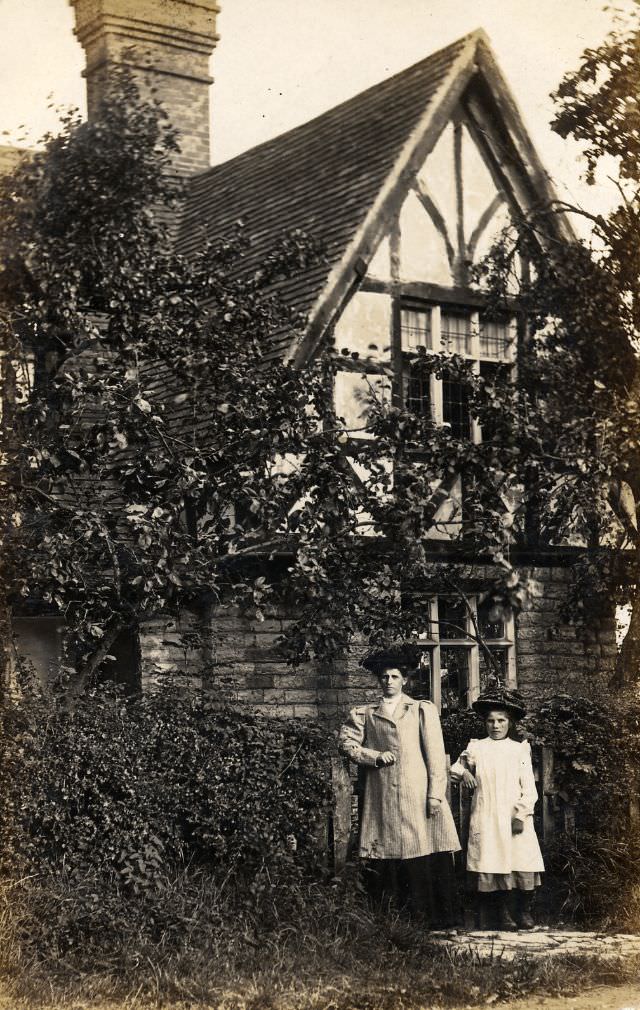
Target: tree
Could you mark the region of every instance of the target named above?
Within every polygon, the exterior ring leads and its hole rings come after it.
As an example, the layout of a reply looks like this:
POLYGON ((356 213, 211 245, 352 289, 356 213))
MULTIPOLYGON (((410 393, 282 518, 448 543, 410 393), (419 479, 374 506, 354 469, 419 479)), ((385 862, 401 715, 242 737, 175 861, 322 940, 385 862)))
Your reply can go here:
POLYGON ((611 403, 607 436, 614 435, 609 476, 610 499, 636 555, 626 583, 631 590, 632 615, 620 656, 619 677, 621 681, 636 681, 640 675, 640 549, 636 505, 640 500, 640 373, 637 356, 640 333, 640 94, 640 11, 636 3, 635 13, 620 19, 616 28, 599 48, 585 51, 579 69, 564 78, 555 96, 558 106, 554 128, 563 137, 571 136, 583 143, 587 167, 586 178, 593 183, 600 172, 612 165, 620 197, 618 204, 606 218, 599 216, 593 221, 597 263, 607 281, 608 295, 600 309, 606 326, 609 317, 606 310, 613 305, 614 339, 622 345, 626 368, 623 381, 616 386, 617 397, 611 403))
POLYGON ((576 568, 578 619, 586 621, 593 610, 615 604, 632 604, 632 616, 619 658, 618 681, 636 681, 640 673, 640 541, 636 508, 640 498, 640 375, 637 356, 640 331, 640 172, 638 166, 640 119, 638 84, 640 77, 640 30, 637 13, 620 23, 600 47, 584 52, 579 69, 566 75, 554 96, 558 110, 552 127, 564 138, 571 137, 582 143, 586 180, 593 184, 604 172, 613 173, 620 200, 608 215, 598 215, 562 202, 539 208, 500 241, 481 271, 497 305, 505 303, 516 279, 516 262, 524 255, 532 269, 517 278, 518 304, 525 333, 520 377, 535 403, 536 444, 528 446, 527 496, 537 515, 538 534, 555 543, 563 536, 584 545, 583 557, 576 568), (592 226, 589 242, 560 243, 554 238, 553 220, 558 213, 582 216, 592 226))
POLYGON ((203 596, 259 594, 252 578, 229 575, 242 559, 266 551, 289 492, 269 463, 278 452, 295 451, 316 433, 317 421, 310 410, 324 389, 318 369, 304 376, 278 365, 261 369, 264 348, 274 330, 298 322, 269 292, 269 286, 284 272, 319 255, 300 235, 287 235, 259 270, 238 280, 234 273, 245 241, 240 233, 219 239, 189 261, 172 250, 170 220, 180 201, 180 188, 167 170, 176 139, 157 105, 141 102, 134 81, 123 75, 115 83, 98 120, 84 125, 69 115, 59 137, 48 137, 45 150, 25 160, 2 185, 0 242, 4 267, 1 282, 5 408, 3 420, 5 544, 5 583, 12 602, 21 598, 64 616, 67 633, 67 671, 79 691, 108 654, 120 631, 163 607, 176 611, 203 596))

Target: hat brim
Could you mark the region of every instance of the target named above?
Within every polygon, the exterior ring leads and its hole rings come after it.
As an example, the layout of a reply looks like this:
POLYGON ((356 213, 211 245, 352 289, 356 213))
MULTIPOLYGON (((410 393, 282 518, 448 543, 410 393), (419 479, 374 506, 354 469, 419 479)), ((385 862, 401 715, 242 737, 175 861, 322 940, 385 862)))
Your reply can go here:
POLYGON ((482 715, 487 715, 490 711, 503 710, 516 719, 522 719, 526 714, 526 708, 496 698, 494 701, 488 699, 476 700, 472 705, 473 710, 482 715))
POLYGON ((420 659, 419 653, 409 647, 404 647, 392 648, 378 650, 362 659, 361 666, 378 677, 386 669, 398 669, 404 676, 408 676, 418 667, 420 659))

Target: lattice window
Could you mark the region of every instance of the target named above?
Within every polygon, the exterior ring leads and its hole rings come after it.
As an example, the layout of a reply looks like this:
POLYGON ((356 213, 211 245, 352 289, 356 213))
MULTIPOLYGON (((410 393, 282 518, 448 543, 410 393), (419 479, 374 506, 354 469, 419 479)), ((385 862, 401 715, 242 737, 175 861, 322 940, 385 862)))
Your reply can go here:
POLYGON ((442 418, 444 423, 449 425, 452 433, 457 439, 469 439, 471 434, 471 419, 469 411, 469 389, 467 385, 444 373, 442 380, 442 418))
POLYGON ((468 596, 466 602, 457 597, 440 596, 429 601, 429 630, 420 640, 422 655, 421 665, 413 679, 412 690, 414 696, 431 700, 444 712, 468 707, 484 687, 490 674, 512 687, 516 685, 515 648, 515 631, 513 617, 495 614, 491 603, 479 602, 477 596, 468 596), (478 642, 475 632, 476 624, 480 633, 478 642))
POLYGON ((456 438, 480 441, 493 435, 490 431, 481 432, 479 424, 470 416, 468 385, 445 372, 440 378, 431 377, 429 383, 417 379, 414 366, 419 348, 424 352, 457 354, 472 364, 472 371, 488 378, 493 377, 499 367, 511 367, 514 361, 515 333, 513 321, 507 318, 489 319, 481 316, 479 310, 435 305, 400 307, 400 337, 405 385, 403 395, 405 405, 420 416, 430 416, 436 424, 447 423, 456 438))
POLYGON ((433 377, 420 361, 409 364, 406 379, 406 407, 419 417, 433 419, 433 401, 431 388, 433 377))

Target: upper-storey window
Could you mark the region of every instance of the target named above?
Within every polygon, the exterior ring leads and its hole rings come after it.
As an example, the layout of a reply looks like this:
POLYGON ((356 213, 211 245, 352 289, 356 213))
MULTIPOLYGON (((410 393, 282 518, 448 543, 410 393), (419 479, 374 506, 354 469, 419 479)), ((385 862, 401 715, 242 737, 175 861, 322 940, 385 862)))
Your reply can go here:
POLYGON ((470 415, 468 386, 453 374, 444 373, 440 379, 428 374, 421 363, 418 351, 422 348, 425 352, 456 354, 472 362, 474 373, 487 378, 492 377, 499 365, 514 363, 515 337, 513 323, 509 320, 485 320, 477 310, 433 305, 416 307, 402 306, 400 312, 400 339, 403 357, 404 384, 403 401, 408 408, 423 417, 430 417, 435 424, 447 424, 456 438, 481 440, 481 432, 478 424, 470 415))

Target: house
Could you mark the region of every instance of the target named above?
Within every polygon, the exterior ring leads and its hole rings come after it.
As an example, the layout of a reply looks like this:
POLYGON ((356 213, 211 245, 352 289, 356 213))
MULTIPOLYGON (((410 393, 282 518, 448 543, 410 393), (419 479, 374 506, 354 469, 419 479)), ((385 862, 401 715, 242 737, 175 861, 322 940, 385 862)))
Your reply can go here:
MULTIPOLYGON (((176 227, 176 241, 186 254, 243 218, 253 239, 248 264, 258 263, 277 233, 299 227, 325 242, 328 260, 279 285, 282 297, 309 317, 304 333, 292 342, 283 334, 268 351, 303 368, 327 338, 362 355, 356 368, 347 356, 335 380, 337 411, 356 429, 362 417, 361 389, 369 383, 470 440, 483 437, 469 413, 460 384, 445 376, 423 381, 413 368, 418 352, 456 351, 482 376, 502 363, 516 372, 516 344, 513 319, 484 319, 482 291, 472 281, 471 271, 509 218, 553 197, 553 191, 483 31, 477 31, 303 125, 217 166, 209 167, 208 61, 216 40, 215 0, 139 0, 134 13, 128 0, 73 0, 77 35, 86 52, 89 114, 96 107, 111 65, 125 60, 154 89, 180 133, 182 149, 173 166, 189 180, 186 204, 176 227)), ((504 680, 527 694, 559 690, 600 692, 613 668, 616 651, 612 614, 581 636, 562 617, 571 578, 572 548, 520 543, 513 547, 512 558, 531 575, 534 592, 530 606, 516 618, 493 620, 478 603, 473 587, 481 584, 482 572, 475 570, 470 585, 471 601, 504 680)), ((213 615, 212 676, 233 699, 262 711, 298 716, 336 715, 347 705, 367 697, 372 685, 353 657, 342 668, 284 667, 273 647, 288 615, 278 614, 255 626, 236 614, 213 615)), ((439 703, 467 703, 477 696, 485 670, 482 653, 457 602, 443 594, 430 599, 433 634, 423 640, 423 691, 439 703), (468 628, 470 634, 451 635, 450 623, 468 628)), ((118 662, 144 683, 185 660, 161 614, 139 629, 139 638, 119 642, 118 662)), ((22 648, 42 671, 57 660, 59 633, 55 619, 21 615, 15 622, 22 648)), ((460 521, 460 493, 452 480, 441 506, 449 527, 460 521)), ((434 530, 434 557, 446 559, 447 535, 434 530)), ((559 216, 558 235, 570 241, 570 226, 559 216)))

